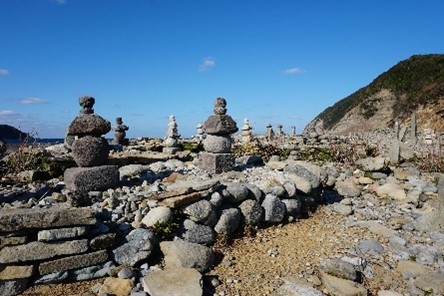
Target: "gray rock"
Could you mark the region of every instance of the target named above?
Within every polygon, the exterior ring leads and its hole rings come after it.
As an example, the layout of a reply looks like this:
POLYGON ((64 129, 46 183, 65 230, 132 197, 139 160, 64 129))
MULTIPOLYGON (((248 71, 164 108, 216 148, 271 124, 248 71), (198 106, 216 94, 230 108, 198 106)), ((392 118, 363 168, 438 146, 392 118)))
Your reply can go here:
POLYGON ((96 278, 104 277, 108 275, 111 275, 111 270, 115 268, 117 268, 116 267, 113 261, 107 261, 107 262, 100 264, 83 268, 69 271, 69 279, 72 281, 77 281, 88 280, 96 278))
POLYGON ((100 116, 96 114, 80 114, 75 117, 71 123, 68 128, 68 135, 76 135, 78 136, 91 135, 99 137, 100 136, 108 133, 111 129, 111 123, 100 116))
POLYGON ((352 206, 348 205, 346 205, 339 203, 337 203, 333 205, 333 210, 339 214, 345 216, 347 216, 353 214, 353 210, 352 206))
POLYGON ((248 200, 243 201, 239 206, 239 208, 241 212, 244 219, 244 223, 247 225, 257 225, 264 220, 264 210, 260 204, 255 200, 248 199, 248 200))
POLYGON ((253 184, 248 183, 247 185, 246 183, 247 188, 248 188, 250 193, 250 197, 254 198, 258 203, 262 203, 264 197, 264 193, 260 190, 260 188, 253 184))
POLYGON ((283 198, 288 198, 288 195, 286 190, 284 186, 280 183, 274 179, 268 179, 261 183, 261 188, 262 190, 266 195, 269 194, 276 196, 282 199, 283 198))
POLYGON ((222 205, 223 201, 223 199, 222 195, 218 192, 217 191, 212 193, 210 198, 209 201, 213 207, 218 208, 222 205))
POLYGON ((152 296, 180 296, 184 295, 191 296, 200 296, 203 294, 202 283, 202 276, 198 271, 192 268, 173 267, 169 267, 164 270, 160 270, 152 271, 142 279, 142 282, 145 292, 152 296))
POLYGON ((158 223, 167 223, 167 222, 172 220, 173 218, 173 211, 168 207, 163 206, 159 206, 159 207, 152 208, 145 216, 142 220, 141 223, 147 226, 148 227, 152 227, 156 225, 158 223))
POLYGON ((341 196, 348 197, 357 197, 361 194, 361 190, 360 189, 353 181, 353 179, 349 178, 343 181, 337 181, 335 185, 337 191, 341 196))
POLYGON ((126 165, 119 168, 119 173, 121 178, 124 177, 129 177, 141 175, 149 170, 149 166, 140 164, 128 164, 130 165, 126 165))
POLYGON ((231 116, 225 114, 221 115, 217 114, 213 114, 215 115, 212 115, 207 119, 203 125, 203 128, 206 133, 210 135, 227 135, 232 134, 238 131, 238 129, 236 125, 236 123, 231 117, 231 116))
MULTIPOLYGON (((217 215, 211 202, 205 200, 201 200, 187 206, 183 209, 183 213, 187 215, 192 220, 199 223, 209 226, 214 226, 217 222, 217 215)), ((212 200, 217 204, 222 203, 222 198, 219 194, 214 193, 212 196, 212 200), (215 199, 218 197, 221 199, 217 201, 215 199)))
POLYGON ((196 223, 189 219, 185 219, 181 228, 179 231, 179 237, 187 241, 191 242, 205 245, 209 245, 215 242, 216 237, 216 233, 211 227, 199 224, 196 223))
POLYGON ((39 276, 38 278, 34 280, 34 284, 48 284, 59 283, 67 279, 68 277, 68 271, 63 271, 61 272, 56 272, 48 274, 43 276, 39 276))
POLYGON ((360 243, 359 248, 363 253, 366 253, 372 255, 377 255, 381 254, 384 250, 384 248, 378 241, 370 239, 366 240, 365 240, 360 243))
POLYGON ((241 214, 239 209, 237 208, 226 208, 228 209, 223 209, 220 216, 218 221, 214 228, 215 231, 219 234, 226 235, 230 235, 235 232, 238 227, 239 227, 241 220, 241 214))
POLYGON ((114 246, 116 242, 117 237, 116 233, 104 233, 106 234, 102 234, 95 237, 90 240, 90 248, 94 250, 96 250, 108 248, 114 246))
POLYGON ((200 154, 199 167, 207 172, 211 174, 218 174, 230 171, 234 169, 235 165, 235 158, 234 154, 230 153, 217 153, 201 152, 200 154))
POLYGON ((199 244, 178 240, 176 241, 164 241, 160 243, 160 247, 165 257, 165 264, 167 268, 176 267, 191 268, 195 268, 200 272, 204 272, 210 269, 214 262, 214 255, 210 248, 199 244))
POLYGON ((288 216, 296 217, 300 215, 302 206, 301 201, 299 198, 293 198, 291 199, 282 199, 282 202, 285 204, 286 212, 288 216))
POLYGON ((203 143, 205 151, 213 153, 227 153, 231 151, 231 145, 232 141, 231 136, 227 135, 223 136, 217 136, 209 134, 204 140, 203 143))
POLYGON ((105 262, 108 258, 108 254, 106 250, 101 250, 91 253, 71 256, 49 261, 42 262, 39 266, 39 273, 42 275, 74 269, 90 266, 105 262))
POLYGON ((26 288, 28 281, 28 279, 20 279, 20 280, 0 281, 0 295, 8 295, 12 296, 21 294, 26 288))
POLYGON ((280 294, 278 295, 287 296, 321 296, 326 295, 312 287, 306 285, 298 284, 292 284, 288 283, 281 286, 279 289, 280 294))
POLYGON ((297 188, 294 183, 290 182, 286 182, 283 184, 283 188, 284 186, 286 192, 286 196, 290 199, 294 199, 297 198, 297 188))
POLYGON ((118 263, 122 265, 133 266, 139 262, 148 258, 151 253, 155 239, 153 233, 149 230, 141 228, 136 229, 131 231, 125 238, 127 242, 117 248, 113 250, 114 260, 118 263))
POLYGON ((321 272, 321 278, 323 285, 328 292, 332 295, 351 296, 367 296, 367 291, 364 286, 352 281, 340 278, 321 272))
POLYGON ((127 268, 122 268, 118 273, 117 275, 118 277, 123 279, 127 279, 135 277, 136 273, 133 269, 127 268))
POLYGON ((355 163, 358 165, 365 171, 369 171, 373 172, 380 171, 385 167, 389 160, 384 157, 370 157, 368 158, 360 159, 355 163))
POLYGON ((88 250, 88 240, 84 239, 83 240, 63 241, 59 242, 47 243, 35 241, 27 244, 15 246, 7 246, 0 250, 0 263, 15 263, 28 261, 48 259, 56 256, 82 253, 88 250))
POLYGON ((274 223, 279 223, 284 219, 286 212, 285 204, 277 197, 272 195, 266 195, 264 200, 262 203, 262 207, 264 208, 265 212, 264 218, 265 222, 274 223))
MULTIPOLYGON (((297 161, 289 163, 284 168, 284 172, 293 174, 309 182, 312 188, 318 188, 321 183, 321 176, 323 171, 321 167, 315 165, 307 162, 301 161, 297 161)), ((298 184, 295 185, 299 188, 298 184)))
POLYGON ((87 231, 86 227, 72 227, 70 228, 64 228, 54 229, 42 230, 38 232, 38 241, 51 241, 65 239, 78 237, 86 234, 88 232, 87 231))
POLYGON ((228 197, 228 201, 236 204, 241 202, 248 198, 249 194, 249 192, 248 188, 244 183, 236 182, 231 182, 227 184, 227 188, 226 188, 229 193, 228 197))
POLYGON ((65 187, 74 192, 81 193, 86 193, 90 191, 96 191, 98 190, 103 191, 115 187, 119 185, 119 171, 117 166, 111 165, 102 166, 77 168, 70 168, 65 171, 64 175, 65 187))
POLYGON ((404 295, 397 292, 388 290, 381 290, 379 291, 378 292, 377 296, 402 296, 404 295))
POLYGON ((358 281, 359 279, 359 275, 354 266, 354 265, 349 262, 344 261, 340 259, 334 258, 332 259, 327 259, 320 262, 320 270, 326 273, 340 278, 349 280, 354 281, 358 281))
POLYGON ((88 136, 84 136, 75 140, 72 145, 72 155, 76 163, 80 167, 88 167, 101 165, 105 164, 108 158, 109 150, 110 150, 108 142, 105 138, 99 137, 88 136))
POLYGON ((52 228, 76 225, 94 225, 96 221, 94 214, 91 208, 61 208, 53 207, 49 209, 38 208, 26 209, 14 209, 0 210, 0 232, 10 232, 28 229, 39 228, 52 228))

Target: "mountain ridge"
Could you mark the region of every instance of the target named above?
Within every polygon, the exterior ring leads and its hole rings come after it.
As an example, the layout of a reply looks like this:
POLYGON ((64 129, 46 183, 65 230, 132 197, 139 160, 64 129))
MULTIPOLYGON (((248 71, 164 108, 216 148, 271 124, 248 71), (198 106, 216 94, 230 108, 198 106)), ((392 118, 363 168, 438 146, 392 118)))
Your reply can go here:
POLYGON ((416 112, 419 129, 430 128, 436 130, 444 130, 444 54, 429 54, 427 55, 414 55, 408 59, 400 62, 378 76, 369 84, 337 102, 323 111, 304 128, 304 133, 314 132, 321 133, 330 132, 335 133, 366 132, 384 128, 390 128, 397 122, 401 125, 408 125, 412 114, 416 112))

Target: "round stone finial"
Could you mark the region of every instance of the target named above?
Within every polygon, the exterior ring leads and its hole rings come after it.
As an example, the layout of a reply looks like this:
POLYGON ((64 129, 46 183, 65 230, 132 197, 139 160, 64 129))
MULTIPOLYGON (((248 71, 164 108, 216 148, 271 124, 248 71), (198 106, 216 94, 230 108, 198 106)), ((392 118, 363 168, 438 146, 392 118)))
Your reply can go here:
POLYGON ((227 104, 225 99, 223 98, 217 98, 214 105, 215 105, 214 109, 214 113, 218 115, 222 115, 226 114, 227 111, 226 106, 227 104))
POLYGON ((82 109, 80 112, 84 114, 90 114, 94 113, 94 111, 93 107, 95 103, 95 101, 94 97, 88 96, 83 96, 79 98, 79 103, 82 108, 82 109))

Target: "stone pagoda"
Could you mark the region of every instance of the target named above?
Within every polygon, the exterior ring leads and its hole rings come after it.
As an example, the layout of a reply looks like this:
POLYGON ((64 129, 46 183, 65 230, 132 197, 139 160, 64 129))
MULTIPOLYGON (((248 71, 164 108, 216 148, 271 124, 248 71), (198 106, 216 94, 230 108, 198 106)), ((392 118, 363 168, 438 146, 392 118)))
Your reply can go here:
POLYGON ((95 113, 93 108, 95 101, 94 97, 84 96, 79 98, 79 103, 82 108, 79 115, 75 117, 68 128, 68 136, 74 139, 71 146, 72 152, 72 156, 78 167, 66 169, 64 176, 65 186, 70 190, 81 195, 90 191, 101 190, 106 190, 119 184, 119 171, 117 166, 111 165, 106 165, 110 148, 108 142, 103 136, 111 130, 111 123, 95 113))
POLYGON ((116 120, 116 125, 117 126, 113 127, 114 133, 114 138, 113 143, 119 145, 128 145, 129 141, 126 137, 126 132, 129 128, 128 126, 124 125, 121 117, 117 117, 116 120))
POLYGON ((245 143, 251 143, 251 142, 253 138, 252 129, 253 129, 250 124, 248 119, 246 117, 243 122, 243 125, 241 129, 242 131, 242 142, 245 143))
POLYGON ((166 135, 164 142, 165 147, 163 148, 163 152, 166 153, 171 153, 171 154, 175 153, 180 150, 179 143, 180 135, 178 132, 178 128, 176 120, 174 115, 170 115, 168 127, 166 135))
POLYGON ((227 115, 226 102, 225 98, 217 98, 215 102, 214 113, 207 119, 203 125, 203 129, 207 135, 203 143, 205 151, 200 154, 200 167, 209 173, 216 174, 232 170, 235 165, 235 156, 231 152, 231 148, 232 140, 231 135, 239 130, 231 116, 227 115))

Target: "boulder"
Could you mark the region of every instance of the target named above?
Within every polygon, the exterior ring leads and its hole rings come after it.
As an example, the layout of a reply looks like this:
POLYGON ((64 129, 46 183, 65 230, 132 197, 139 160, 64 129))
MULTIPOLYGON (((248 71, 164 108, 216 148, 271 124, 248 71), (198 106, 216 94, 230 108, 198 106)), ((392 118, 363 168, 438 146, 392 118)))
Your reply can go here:
POLYGON ((214 255, 210 248, 199 244, 179 240, 175 241, 164 241, 160 243, 160 248, 164 255, 165 259, 165 264, 167 268, 175 267, 190 268, 195 268, 200 272, 204 272, 210 269, 214 262, 214 255))
POLYGON ((163 270, 157 270, 150 272, 142 279, 142 283, 145 292, 152 296, 180 296, 184 295, 191 296, 200 296, 203 294, 202 281, 202 275, 196 270, 192 268, 174 267, 168 267, 163 270))

